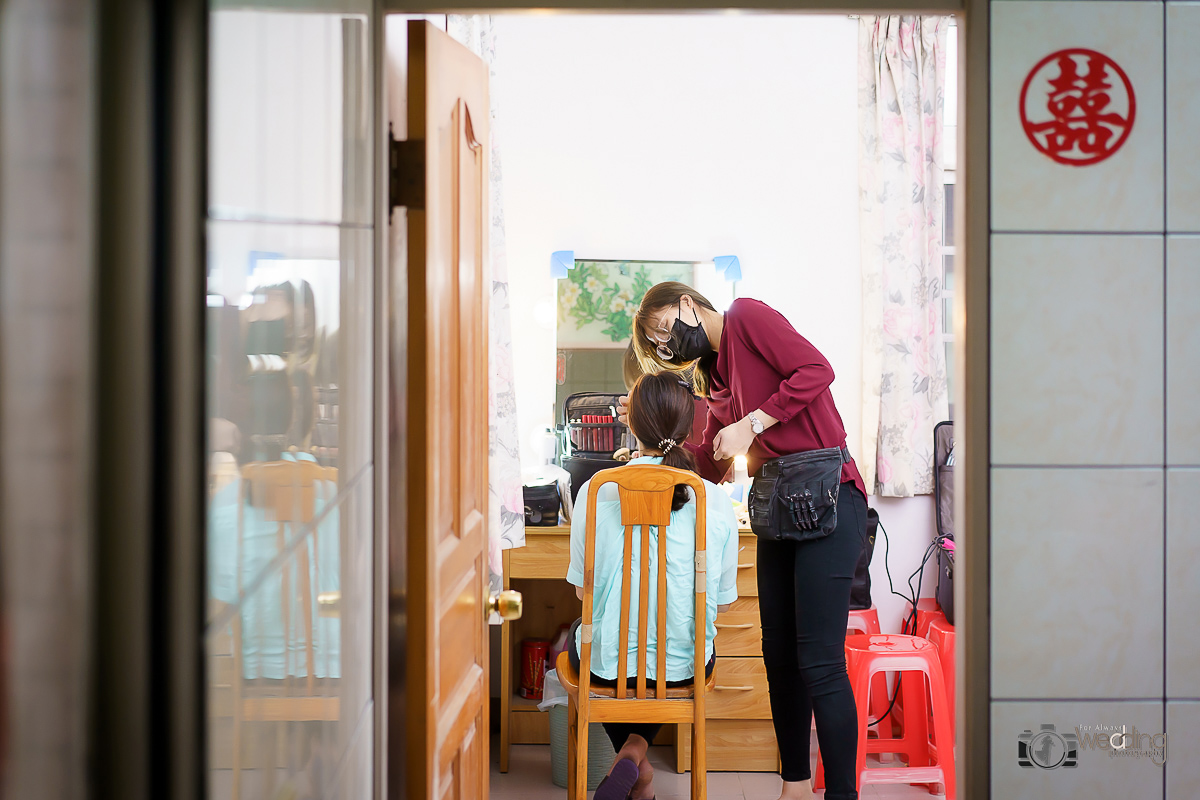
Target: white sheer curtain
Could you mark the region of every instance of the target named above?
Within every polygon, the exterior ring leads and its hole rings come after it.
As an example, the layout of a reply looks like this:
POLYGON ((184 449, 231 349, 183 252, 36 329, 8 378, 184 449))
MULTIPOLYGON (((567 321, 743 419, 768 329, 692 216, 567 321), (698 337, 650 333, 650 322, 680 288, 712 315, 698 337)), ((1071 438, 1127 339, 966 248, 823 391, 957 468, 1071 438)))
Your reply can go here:
MULTIPOLYGON (((489 564, 495 587, 502 572, 501 549, 525 546, 524 507, 521 477, 520 452, 513 374, 513 347, 506 259, 502 169, 498 139, 496 95, 493 91, 490 95, 490 226, 489 243, 493 288, 490 306, 489 384, 489 537, 490 545, 489 564)), ((447 29, 449 34, 485 60, 489 66, 491 84, 495 83, 495 42, 492 18, 487 15, 447 15, 447 29)))
POLYGON ((933 427, 948 416, 947 378, 941 329, 941 274, 944 189, 942 135, 948 17, 862 16, 859 25, 860 228, 863 281, 863 367, 864 393, 862 470, 868 489, 882 496, 909 496, 932 492, 933 427))

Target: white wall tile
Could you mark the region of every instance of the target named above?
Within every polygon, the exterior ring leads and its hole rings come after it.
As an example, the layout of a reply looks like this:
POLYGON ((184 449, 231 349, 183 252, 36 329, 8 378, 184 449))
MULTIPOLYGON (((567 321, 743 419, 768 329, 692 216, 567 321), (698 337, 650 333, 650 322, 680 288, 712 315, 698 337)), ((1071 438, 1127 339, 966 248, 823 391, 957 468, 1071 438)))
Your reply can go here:
MULTIPOLYGON (((1163 711, 1161 702, 992 702, 991 797, 1000 800, 1103 800, 1114 799, 1161 800, 1163 796, 1163 768, 1147 757, 1113 757, 1110 750, 1098 748, 1093 738, 1099 725, 1154 735, 1163 733, 1163 711), (1018 764, 1018 740, 1024 731, 1039 733, 1043 724, 1054 725, 1057 732, 1089 737, 1087 745, 1081 740, 1077 753, 1077 765, 1071 769, 1064 765, 1053 769, 1023 768, 1018 764)), ((1056 744, 1050 751, 1054 758, 1062 752, 1056 744)))
POLYGON ((1168 759, 1167 764, 1167 800, 1194 800, 1200 796, 1200 759, 1195 758, 1193 748, 1200 739, 1200 702, 1167 702, 1168 759))
POLYGON ((1170 464, 1200 465, 1200 237, 1173 237, 1168 237, 1167 256, 1167 360, 1166 364, 1167 386, 1167 459, 1170 464))
MULTIPOLYGON (((991 202, 992 226, 994 230, 1133 231, 1161 231, 1163 227, 1163 6, 1152 2, 1003 2, 993 4, 991 14, 991 202), (1134 91, 1135 113, 1128 139, 1106 160, 1086 167, 1060 164, 1034 147, 1021 122, 1021 92, 1027 77, 1044 58, 1066 48, 1088 48, 1109 57, 1126 73, 1134 91)), ((1025 104, 1033 121, 1045 110, 1048 87, 1035 77, 1025 104)), ((1110 93, 1122 103, 1112 108, 1127 117, 1123 82, 1117 81, 1110 93)), ((1038 77, 1052 79, 1059 74, 1053 65, 1038 77)))
POLYGON ((993 468, 992 473, 991 516, 992 697, 997 698, 1109 698, 1161 696, 1163 688, 1163 471, 1147 469, 1059 469, 993 468))
POLYGON ((993 235, 992 243, 991 347, 992 459, 997 464, 1056 464, 1117 465, 1162 463, 1163 373, 1163 247, 1161 237, 1148 236, 1036 235, 993 235))
POLYGON ((1167 561, 1167 697, 1200 698, 1200 627, 1196 622, 1200 607, 1200 529, 1194 513, 1194 501, 1200 494, 1200 469, 1169 469, 1167 473, 1167 530, 1166 539, 1167 561))
POLYGON ((1169 231, 1200 232, 1200 152, 1197 148, 1196 133, 1200 128, 1200 49, 1196 46, 1200 38, 1200 3, 1166 3, 1166 78, 1167 222, 1169 231))

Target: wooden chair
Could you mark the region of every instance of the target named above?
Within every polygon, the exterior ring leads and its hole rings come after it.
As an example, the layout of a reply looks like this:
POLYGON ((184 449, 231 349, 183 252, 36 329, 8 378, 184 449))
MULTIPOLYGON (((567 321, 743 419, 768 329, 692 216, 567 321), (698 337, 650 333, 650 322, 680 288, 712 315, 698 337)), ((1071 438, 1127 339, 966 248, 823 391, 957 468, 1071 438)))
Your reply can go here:
MULTIPOLYGON (((302 543, 295 551, 297 591, 292 593, 290 563, 286 560, 282 567, 280 600, 282 622, 285 634, 285 674, 291 674, 293 663, 288 641, 292 633, 291 609, 295 599, 299 598, 305 647, 305 690, 302 695, 281 695, 249 691, 243 687, 244 676, 241 610, 233 617, 232 640, 234 660, 233 695, 233 799, 239 799, 241 784, 241 725, 246 722, 337 721, 341 716, 338 696, 319 695, 316 691, 312 584, 318 568, 319 548, 318 530, 311 531, 313 542, 313 562, 310 566, 307 543, 302 543)), ((283 461, 246 464, 242 470, 242 493, 239 498, 237 548, 237 593, 242 598, 243 584, 244 515, 247 504, 266 509, 269 519, 277 523, 276 538, 277 551, 282 553, 287 545, 289 526, 294 534, 301 526, 312 523, 315 517, 315 502, 319 492, 327 504, 332 501, 321 481, 331 474, 313 461, 283 461)), ((336 469, 331 476, 336 480, 336 469)))
POLYGON ((662 536, 669 525, 674 487, 682 483, 694 489, 696 507, 695 544, 695 640, 694 676, 705 675, 706 613, 706 495, 703 481, 694 473, 661 466, 634 465, 601 471, 591 479, 587 506, 580 664, 579 672, 572 670, 567 652, 560 654, 556 667, 568 696, 568 797, 572 800, 586 800, 588 733, 590 722, 691 723, 693 727, 691 797, 695 800, 706 798, 705 695, 713 686, 712 675, 698 693, 693 685, 667 688, 666 653, 667 574, 665 536, 659 541, 657 565, 657 679, 653 697, 647 692, 647 655, 649 592, 649 570, 633 575, 633 527, 642 526, 640 564, 649 564, 649 526, 656 526, 662 536), (624 534, 623 579, 620 620, 620 654, 615 688, 591 686, 591 660, 597 497, 602 485, 617 483, 624 534), (638 654, 636 685, 630 698, 627 670, 631 584, 635 579, 639 584, 638 654))

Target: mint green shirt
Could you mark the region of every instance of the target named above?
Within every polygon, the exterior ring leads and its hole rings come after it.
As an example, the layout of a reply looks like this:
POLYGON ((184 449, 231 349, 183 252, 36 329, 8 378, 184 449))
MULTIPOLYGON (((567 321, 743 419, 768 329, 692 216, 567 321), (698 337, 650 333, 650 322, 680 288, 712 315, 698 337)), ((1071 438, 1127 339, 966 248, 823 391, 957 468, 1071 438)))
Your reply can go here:
MULTIPOLYGON (((593 602, 592 674, 614 681, 617 675, 621 601, 623 581, 624 533, 616 484, 608 484, 600 489, 596 520, 595 582, 593 602)), ((694 556, 695 499, 673 513, 665 537, 667 552, 666 680, 671 681, 689 680, 694 674, 695 587, 694 556)), ((717 607, 737 600, 738 527, 731 500, 723 489, 705 480, 707 507, 706 661, 712 657, 717 607)), ((589 481, 581 487, 572 513, 571 556, 566 580, 577 587, 583 585, 589 481)), ((657 595, 659 530, 651 525, 648 569, 650 577, 647 670, 649 679, 657 679, 657 595)), ((636 676, 639 608, 638 584, 631 585, 627 676, 636 676)), ((640 568, 642 526, 633 528, 632 558, 636 570, 640 568)), ((661 464, 661 457, 644 457, 632 460, 629 464, 661 464)), ((576 646, 581 647, 577 633, 576 646)))

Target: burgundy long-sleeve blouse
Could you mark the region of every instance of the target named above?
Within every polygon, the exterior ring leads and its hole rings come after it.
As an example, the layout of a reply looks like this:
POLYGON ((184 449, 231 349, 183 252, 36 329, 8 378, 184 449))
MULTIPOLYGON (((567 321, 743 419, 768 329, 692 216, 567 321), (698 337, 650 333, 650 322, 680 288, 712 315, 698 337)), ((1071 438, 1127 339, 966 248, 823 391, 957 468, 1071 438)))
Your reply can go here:
MULTIPOLYGON (((828 360, 776 310, 758 300, 741 298, 734 300, 725 315, 718 356, 711 373, 708 420, 701 445, 687 445, 696 454, 700 475, 715 483, 724 480, 732 466, 732 459, 720 462, 713 459, 714 439, 718 432, 758 408, 779 421, 754 439, 747 456, 751 476, 765 460, 799 452, 845 445, 847 436, 829 388, 835 377, 828 360)), ((852 481, 865 494, 865 484, 853 460, 843 465, 842 481, 852 481)))

